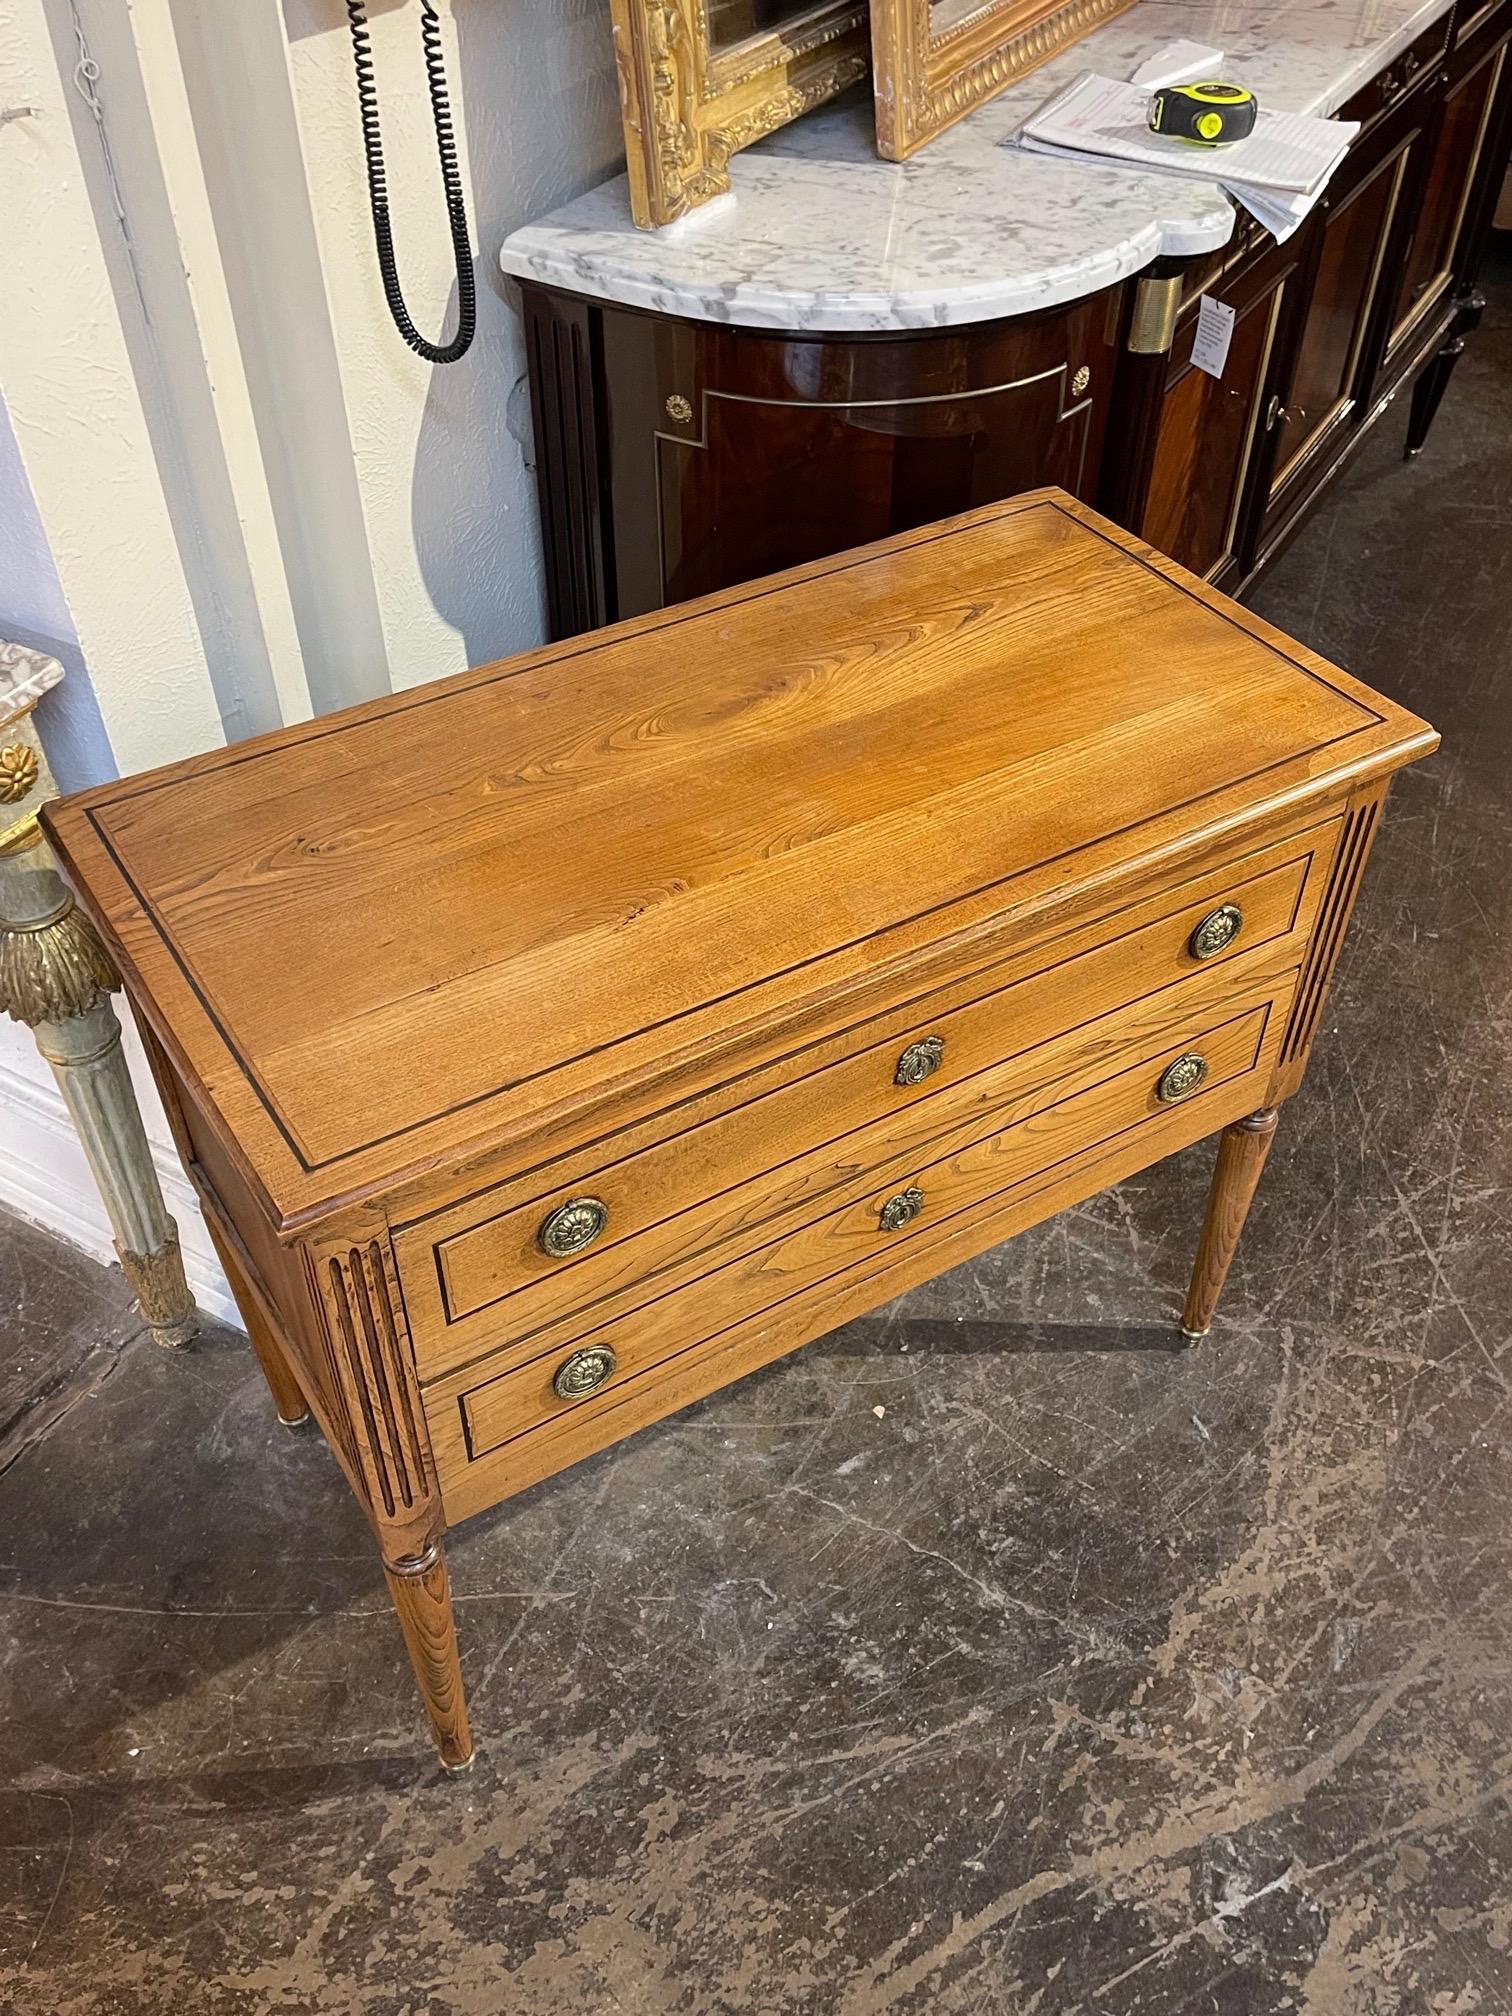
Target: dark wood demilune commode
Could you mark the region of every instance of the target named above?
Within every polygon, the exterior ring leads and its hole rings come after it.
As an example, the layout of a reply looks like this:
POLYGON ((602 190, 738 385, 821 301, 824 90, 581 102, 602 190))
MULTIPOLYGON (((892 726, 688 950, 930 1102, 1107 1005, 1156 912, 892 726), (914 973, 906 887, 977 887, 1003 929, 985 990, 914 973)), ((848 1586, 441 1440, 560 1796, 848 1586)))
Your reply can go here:
POLYGON ((1231 242, 1216 253, 1156 265, 1071 304, 1009 319, 873 335, 763 331, 645 311, 522 280, 552 632, 562 638, 1049 483, 1068 489, 1217 585, 1236 593, 1277 553, 1392 400, 1411 390, 1409 452, 1418 451, 1481 305, 1475 286, 1512 133, 1512 0, 1459 0, 1339 110, 1363 128, 1308 223, 1283 245, 1241 215, 1231 242), (1204 292, 1237 311, 1222 379, 1193 367, 1192 344, 1204 292))
POLYGON ((1300 1083, 1391 772, 1436 746, 1434 732, 1061 493, 1041 492, 764 582, 84 794, 43 810, 48 831, 127 980, 177 1134, 283 1420, 314 1412, 370 1520, 443 1761, 461 1768, 472 1754, 442 1538, 449 1526, 1208 1133, 1225 1130, 1182 1328, 1207 1331, 1281 1103, 1300 1083))

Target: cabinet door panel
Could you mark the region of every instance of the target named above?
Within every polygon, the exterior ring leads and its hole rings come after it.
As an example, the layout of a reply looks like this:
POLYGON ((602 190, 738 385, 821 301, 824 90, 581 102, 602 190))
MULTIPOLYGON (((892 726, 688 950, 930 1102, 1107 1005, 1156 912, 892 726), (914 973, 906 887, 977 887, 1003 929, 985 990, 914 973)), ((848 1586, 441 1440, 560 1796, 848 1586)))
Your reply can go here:
POLYGON ((1095 493, 1117 349, 1120 292, 1114 290, 1034 317, 877 339, 842 336, 785 336, 604 310, 601 319, 613 505, 614 616, 622 617, 718 590, 1048 483, 1090 500, 1095 493))
POLYGON ((1388 359, 1397 355, 1418 324, 1428 315, 1449 284, 1455 246, 1485 139, 1506 52, 1505 45, 1492 51, 1463 78, 1448 85, 1420 203, 1395 296, 1388 359))
POLYGON ((1333 430, 1346 421, 1355 398, 1357 373, 1411 143, 1404 140, 1325 214, 1300 341, 1282 396, 1271 494, 1278 494, 1333 430))
POLYGON ((706 393, 701 436, 690 440, 663 433, 657 442, 664 600, 675 602, 933 521, 1049 482, 1086 496, 1092 401, 1072 394, 1064 366, 996 390, 883 405, 776 404, 716 390, 706 393))
POLYGON ((1215 378, 1190 362, 1197 321, 1195 309, 1185 316, 1175 340, 1141 532, 1151 543, 1200 575, 1213 576, 1239 549, 1247 482, 1268 389, 1268 376, 1284 299, 1297 267, 1291 258, 1274 257, 1219 297, 1237 310, 1222 378, 1215 378))

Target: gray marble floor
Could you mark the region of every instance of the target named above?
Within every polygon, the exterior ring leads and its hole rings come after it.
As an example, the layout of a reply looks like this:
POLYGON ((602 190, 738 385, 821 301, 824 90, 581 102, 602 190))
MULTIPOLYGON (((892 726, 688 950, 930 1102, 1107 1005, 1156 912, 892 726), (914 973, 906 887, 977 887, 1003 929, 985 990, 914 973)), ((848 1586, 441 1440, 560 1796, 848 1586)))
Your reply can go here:
POLYGON ((1224 2016, 1459 2016, 1512 2009, 1512 1549, 1509 1018, 1512 995, 1512 286, 1501 285, 1420 464, 1403 465, 1396 415, 1254 599, 1262 612, 1436 720, 1446 745, 1395 791, 1308 1087, 1288 1109, 1219 1328, 1197 1354, 1166 1352, 1210 1159, 1197 1149, 464 1528, 451 1549, 482 1761, 470 1781, 438 1778, 361 1519, 317 1438, 279 1429, 245 1346, 225 1333, 174 1361, 136 1328, 120 1279, 11 1220, 0 1235, 0 2007, 27 2016, 360 2012, 360 2016, 725 2016, 1010 2016, 1224 2011, 1224 2016))

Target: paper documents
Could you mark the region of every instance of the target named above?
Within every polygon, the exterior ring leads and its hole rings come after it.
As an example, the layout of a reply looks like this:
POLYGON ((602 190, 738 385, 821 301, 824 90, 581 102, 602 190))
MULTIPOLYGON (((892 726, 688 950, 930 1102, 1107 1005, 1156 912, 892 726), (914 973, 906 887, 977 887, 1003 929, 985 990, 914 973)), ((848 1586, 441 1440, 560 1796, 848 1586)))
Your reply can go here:
POLYGON ((1254 131, 1247 138, 1220 148, 1202 148, 1148 131, 1149 88, 1086 72, 1027 122, 1017 142, 1029 150, 1176 174, 1220 184, 1280 239, 1289 236, 1306 217, 1358 130, 1358 122, 1323 119, 1260 108, 1254 131))

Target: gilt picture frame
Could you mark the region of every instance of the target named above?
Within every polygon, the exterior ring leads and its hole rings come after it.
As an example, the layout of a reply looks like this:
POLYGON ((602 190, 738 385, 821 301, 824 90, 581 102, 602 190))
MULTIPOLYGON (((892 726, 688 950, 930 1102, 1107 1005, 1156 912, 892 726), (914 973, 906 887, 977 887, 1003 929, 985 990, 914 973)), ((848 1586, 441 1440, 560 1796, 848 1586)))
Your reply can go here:
POLYGON ((1012 82, 1127 7, 1134 0, 977 0, 871 0, 870 10, 877 145, 884 158, 902 161, 1012 82))
POLYGON ((633 219, 641 227, 666 226, 730 188, 729 161, 736 152, 841 92, 867 74, 869 49, 865 0, 790 0, 752 9, 753 15, 778 16, 776 24, 720 46, 711 35, 710 8, 729 13, 731 0, 610 0, 633 219))

